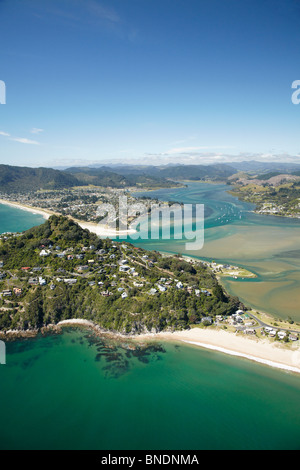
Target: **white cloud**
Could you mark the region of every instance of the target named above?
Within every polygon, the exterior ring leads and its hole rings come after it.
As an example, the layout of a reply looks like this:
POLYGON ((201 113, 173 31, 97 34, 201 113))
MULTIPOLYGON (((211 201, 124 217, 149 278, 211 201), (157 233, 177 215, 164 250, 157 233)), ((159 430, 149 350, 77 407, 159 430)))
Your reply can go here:
POLYGON ((200 147, 187 147, 177 148, 173 148, 162 154, 164 155, 183 154, 189 154, 193 152, 196 152, 205 150, 224 149, 232 149, 235 147, 223 146, 202 146, 200 147))
MULTIPOLYGON (((25 138, 19 138, 11 136, 12 135, 8 133, 3 131, 0 131, 0 136, 7 137, 8 137, 10 141, 18 142, 20 143, 32 145, 40 145, 40 143, 34 140, 29 139, 25 138)), ((38 131, 40 132, 35 132, 33 132, 37 134, 42 131, 41 129, 32 129, 38 131)))
POLYGON ((116 11, 110 8, 104 6, 98 3, 94 0, 84 0, 83 5, 87 7, 88 11, 93 15, 95 15, 99 17, 100 18, 107 20, 111 22, 116 23, 120 22, 120 18, 116 11))
POLYGON ((45 129, 33 128, 32 128, 30 132, 33 134, 39 134, 45 131, 43 130, 45 129))
POLYGON ((40 145, 39 142, 25 138, 13 138, 10 140, 17 142, 25 144, 34 145, 40 145))

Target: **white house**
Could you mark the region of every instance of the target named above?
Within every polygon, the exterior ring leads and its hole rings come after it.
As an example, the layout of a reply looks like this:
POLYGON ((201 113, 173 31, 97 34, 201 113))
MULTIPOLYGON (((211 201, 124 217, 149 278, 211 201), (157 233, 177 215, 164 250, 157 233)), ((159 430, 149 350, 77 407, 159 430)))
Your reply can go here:
POLYGON ((278 338, 280 339, 284 339, 287 335, 288 334, 284 331, 279 331, 278 334, 278 338))
POLYGON ((39 282, 40 286, 44 286, 47 285, 47 281, 41 277, 39 277, 39 282))
POLYGON ((167 287, 161 286, 159 283, 157 286, 160 291, 162 292, 166 292, 167 289, 165 288, 167 287))
POLYGON ((40 253, 40 256, 43 257, 47 257, 52 253, 48 250, 43 249, 40 253))

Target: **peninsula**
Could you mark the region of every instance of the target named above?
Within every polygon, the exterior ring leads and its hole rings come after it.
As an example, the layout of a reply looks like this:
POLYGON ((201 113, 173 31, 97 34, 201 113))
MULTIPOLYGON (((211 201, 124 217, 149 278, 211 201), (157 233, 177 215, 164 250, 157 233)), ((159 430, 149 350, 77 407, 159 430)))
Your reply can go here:
POLYGON ((179 256, 164 256, 157 252, 145 251, 126 242, 118 243, 108 239, 103 240, 66 217, 53 215, 43 225, 31 229, 21 234, 5 234, 1 236, 0 247, 0 336, 4 339, 32 336, 40 332, 59 331, 67 325, 93 328, 97 334, 109 333, 120 337, 140 341, 159 339, 181 341, 253 360, 295 372, 300 372, 297 356, 299 337, 298 327, 274 329, 252 314, 238 299, 227 294, 218 282, 217 274, 204 262, 185 259, 179 256))

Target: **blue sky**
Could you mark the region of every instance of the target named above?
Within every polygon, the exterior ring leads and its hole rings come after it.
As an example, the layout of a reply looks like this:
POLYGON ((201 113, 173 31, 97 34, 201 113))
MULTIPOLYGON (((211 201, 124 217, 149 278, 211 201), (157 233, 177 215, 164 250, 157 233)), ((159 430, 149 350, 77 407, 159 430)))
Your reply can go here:
POLYGON ((0 105, 0 163, 34 166, 55 166, 98 162, 159 163, 179 162, 208 163, 250 159, 300 161, 300 107, 291 102, 293 80, 300 80, 300 0, 16 0, 0 0, 0 79, 6 83, 6 105, 0 105))

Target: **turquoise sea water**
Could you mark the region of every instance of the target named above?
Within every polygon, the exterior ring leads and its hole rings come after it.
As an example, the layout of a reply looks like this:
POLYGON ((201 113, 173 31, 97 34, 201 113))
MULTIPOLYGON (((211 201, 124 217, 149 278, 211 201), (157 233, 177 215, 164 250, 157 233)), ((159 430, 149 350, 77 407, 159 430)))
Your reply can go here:
POLYGON ((42 216, 37 214, 33 214, 27 211, 22 210, 1 204, 0 205, 0 233, 11 232, 17 232, 27 230, 32 227, 36 225, 42 224, 45 220, 42 216))
MULTIPOLYGON (((7 366, 0 366, 0 449, 102 449, 107 450, 166 449, 173 450, 196 449, 300 449, 300 376, 256 364, 249 361, 181 344, 157 343, 147 349, 129 350, 127 345, 97 338, 87 330, 65 329, 63 335, 43 337, 7 344, 7 366)), ((3 225, 3 217, 0 218, 0 231, 24 230, 25 226, 10 227, 10 217, 15 217, 10 208, 3 225)), ((29 226, 41 223, 39 219, 31 219, 29 226)), ((242 220, 239 214, 235 220, 242 220)))
POLYGON ((157 344, 145 352, 127 350, 111 342, 105 343, 88 332, 68 329, 62 335, 8 344, 8 365, 0 367, 0 410, 1 416, 0 449, 54 449, 151 450, 160 449, 177 450, 186 449, 300 449, 300 412, 299 408, 300 382, 298 377, 220 354, 175 344, 157 344))

